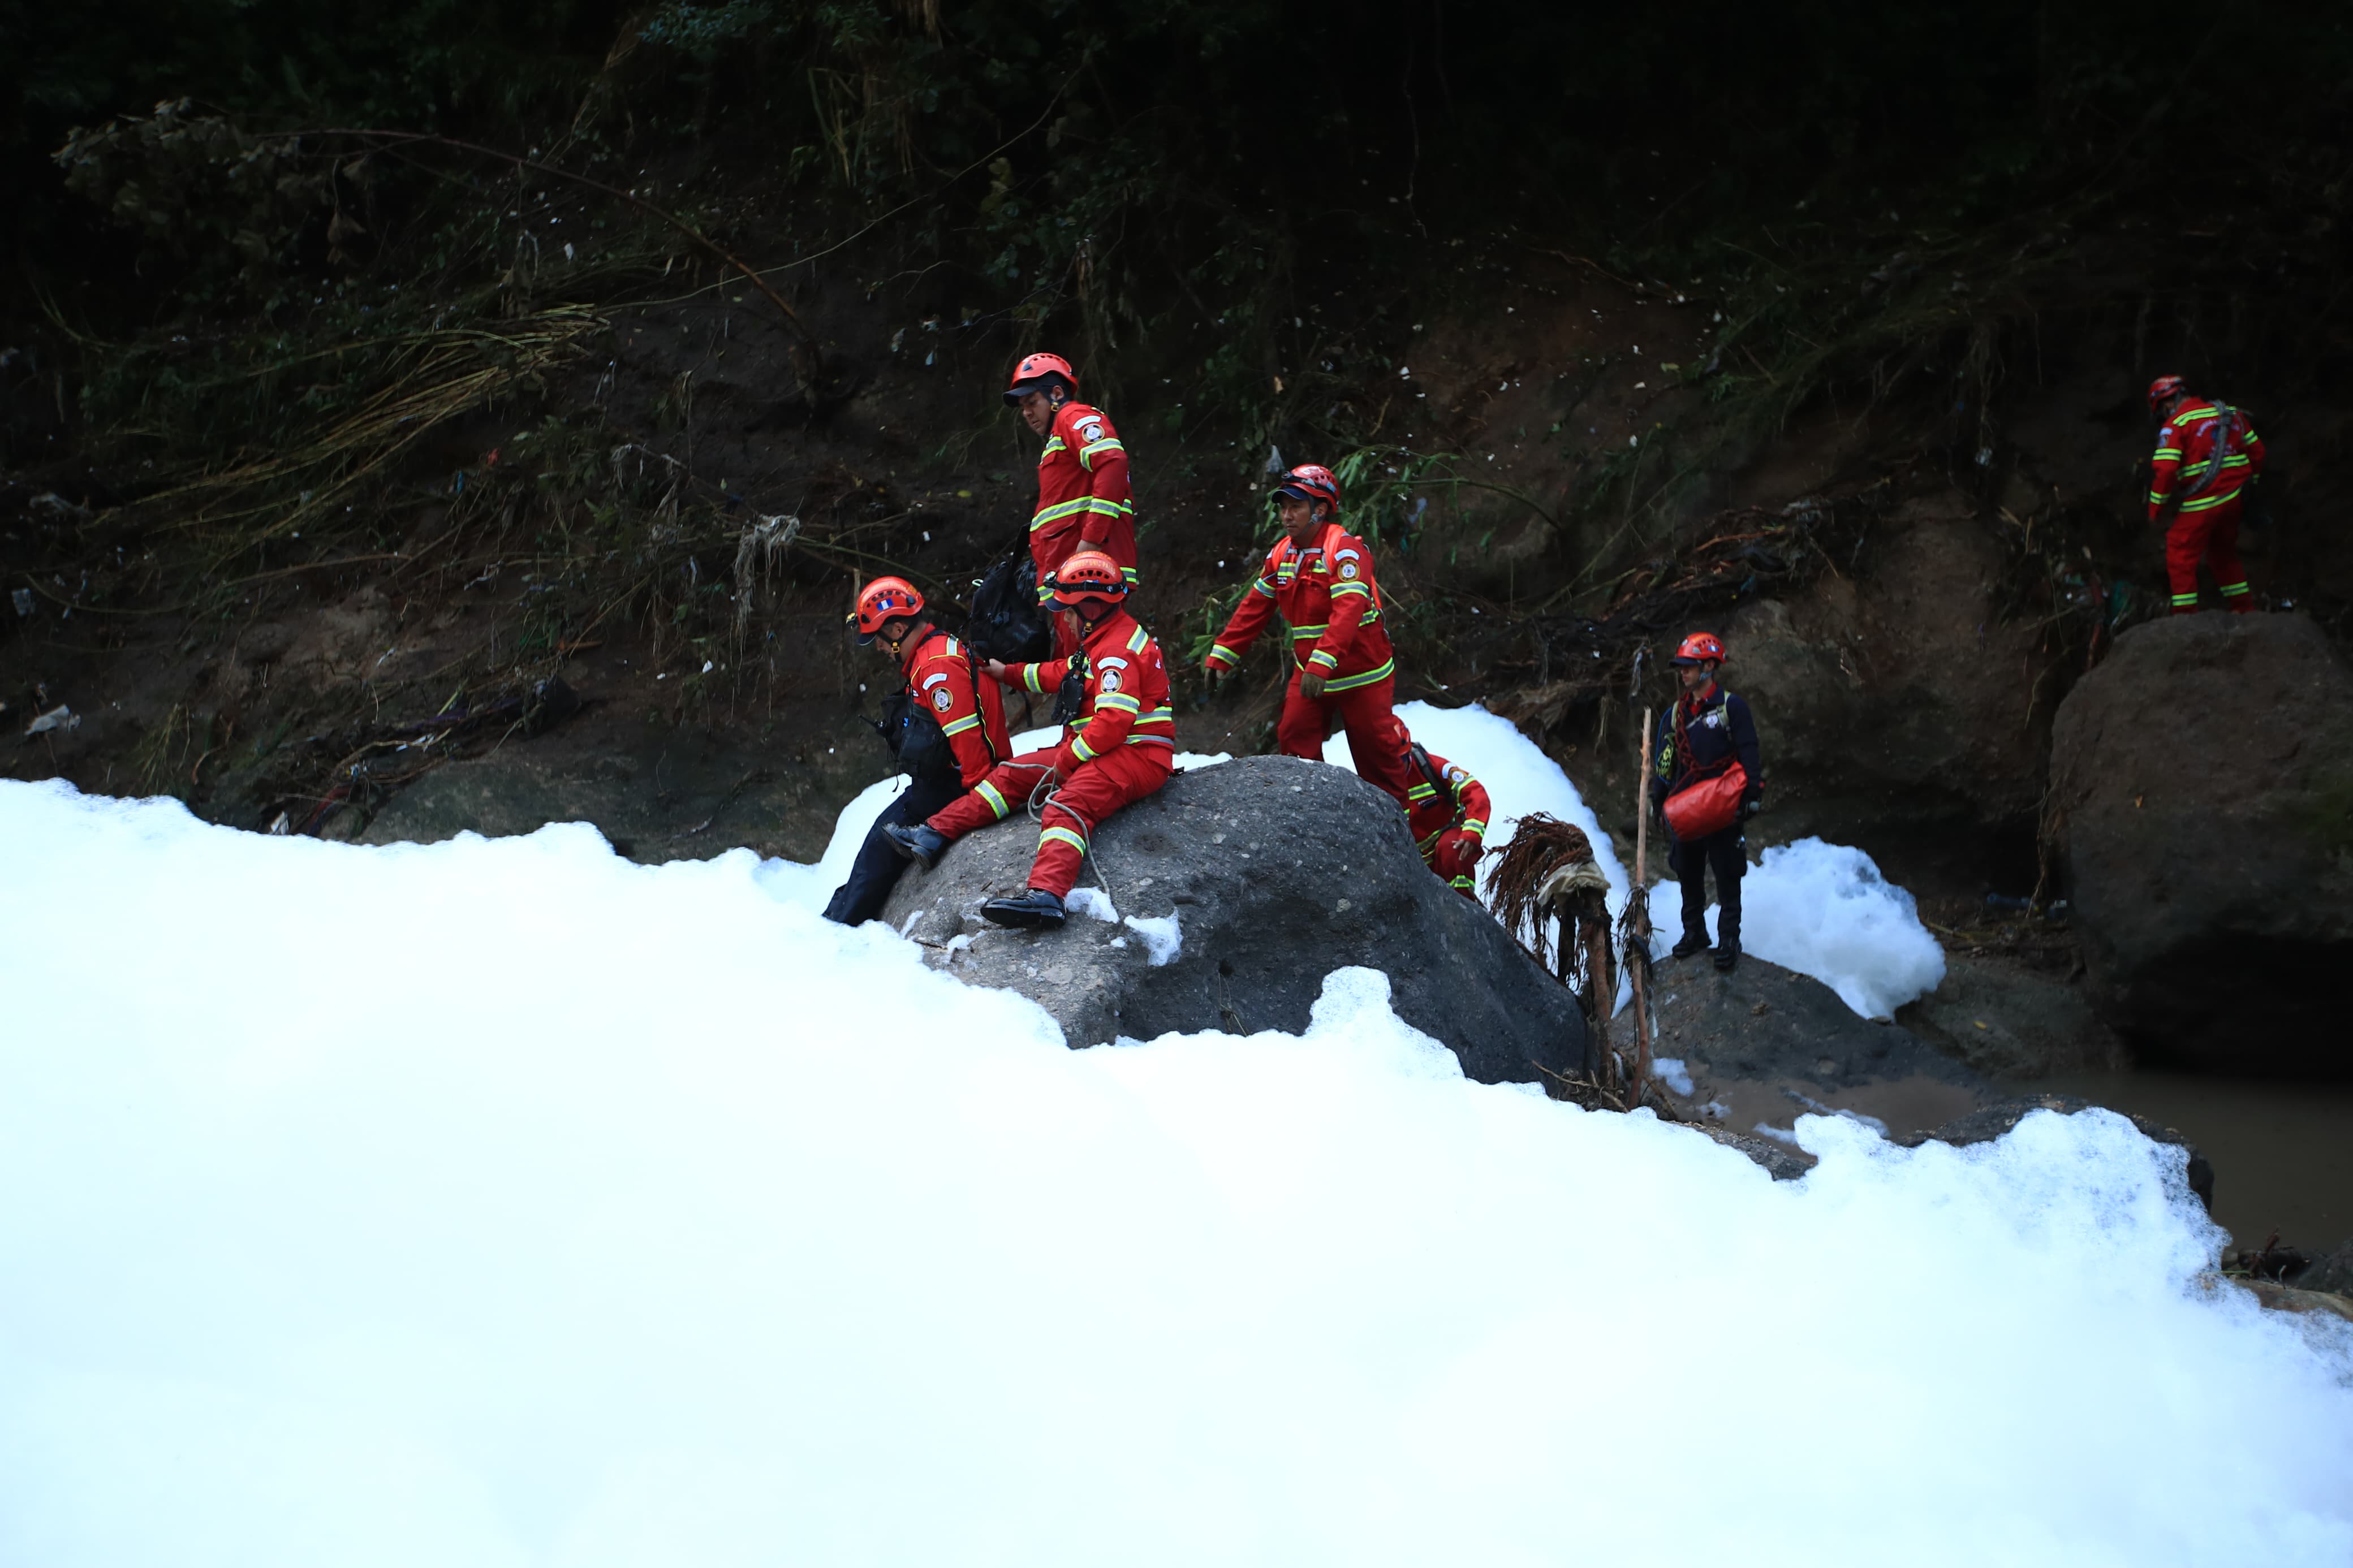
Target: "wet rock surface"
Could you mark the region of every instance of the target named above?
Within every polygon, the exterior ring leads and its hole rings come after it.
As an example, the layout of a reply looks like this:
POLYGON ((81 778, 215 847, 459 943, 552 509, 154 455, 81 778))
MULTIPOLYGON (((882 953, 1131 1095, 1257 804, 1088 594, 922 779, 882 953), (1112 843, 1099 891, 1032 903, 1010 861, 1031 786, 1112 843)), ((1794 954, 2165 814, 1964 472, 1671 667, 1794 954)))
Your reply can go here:
POLYGON ((1947 1055, 1990 1079, 2031 1079, 2063 1072, 2114 1069, 2124 1065, 2121 1043, 2097 1016, 2084 986, 2052 973, 2036 973, 2011 963, 1951 952, 1945 977, 1932 994, 1897 1011, 1897 1022, 1947 1055))
POLYGON ((1058 931, 1024 932, 992 927, 977 914, 982 901, 1025 887, 1038 832, 1021 816, 958 841, 933 871, 909 870, 881 918, 927 948, 929 962, 972 984, 1009 988, 1035 999, 1058 1019, 1073 1047, 1208 1028, 1303 1030, 1327 973, 1351 963, 1386 972, 1398 1016, 1452 1048, 1468 1076, 1485 1082, 1532 1081, 1583 1070, 1585 1032, 1569 993, 1535 965, 1488 913, 1449 889, 1423 867, 1393 803, 1347 771, 1285 757, 1256 756, 1176 775, 1158 793, 1121 811, 1096 832, 1091 861, 1108 884, 1118 923, 1080 912, 1102 895, 1091 871, 1083 877, 1070 922, 1058 931), (1176 919, 1178 947, 1165 962, 1154 963, 1155 931, 1125 922, 1176 919))
MULTIPOLYGON (((2001 1098, 1991 1083, 1898 1025, 1863 1020, 1820 982, 1746 955, 1731 975, 1715 973, 1704 956, 1661 963, 1657 971, 1658 1058, 1681 1062, 1692 1083, 1688 1095, 1670 1082, 1681 1115, 1752 1138, 1784 1139, 1798 1115, 1846 1113, 1895 1133, 1939 1126, 2001 1098)), ((1789 1153, 1810 1166, 1812 1157, 1790 1148, 1789 1153)))
POLYGON ((2207 614, 2153 622, 2124 632, 2109 658, 2069 693, 2054 723, 2051 801, 2054 828, 2066 859, 2093 1003, 2105 1019, 2149 1058, 2212 1070, 2341 1077, 2353 1070, 2337 1028, 2314 1027, 2327 993, 2353 958, 2353 683, 2319 626, 2302 616, 2207 614))

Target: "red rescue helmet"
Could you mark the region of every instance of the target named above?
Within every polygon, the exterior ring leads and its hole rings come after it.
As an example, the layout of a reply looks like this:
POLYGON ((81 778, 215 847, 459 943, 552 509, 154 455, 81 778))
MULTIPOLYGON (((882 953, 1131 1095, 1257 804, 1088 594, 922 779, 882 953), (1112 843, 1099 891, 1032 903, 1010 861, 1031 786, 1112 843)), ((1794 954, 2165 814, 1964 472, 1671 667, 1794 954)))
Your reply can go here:
POLYGON ((1704 633, 1695 633, 1688 636, 1683 640, 1671 662, 1677 666, 1690 666, 1704 662, 1722 663, 1725 657, 1723 644, 1715 635, 1704 633))
POLYGON ((2149 386, 2147 395, 2148 405, 2152 411, 2161 409, 2170 399, 2187 395, 2187 387, 2183 378, 2178 375, 2168 374, 2158 377, 2149 386))
POLYGON ((848 618, 856 627, 859 645, 870 646, 890 619, 920 616, 925 605, 922 595, 907 581, 892 574, 872 580, 860 591, 855 610, 848 618))
POLYGON ((1327 517, 1337 519, 1341 509, 1340 487, 1336 479, 1328 468, 1319 465, 1308 464, 1293 467, 1277 487, 1276 494, 1307 500, 1312 505, 1319 502, 1328 507, 1327 517))
POLYGON ((1097 550, 1080 550, 1065 560, 1051 580, 1051 596, 1056 605, 1069 607, 1089 599, 1115 604, 1124 599, 1129 590, 1124 572, 1110 556, 1097 550))
POLYGON ((1059 355, 1041 353, 1025 356, 1016 367, 1011 383, 1004 395, 1008 406, 1018 406, 1029 392, 1044 391, 1051 401, 1051 377, 1060 377, 1067 395, 1075 395, 1078 386, 1078 376, 1069 362, 1059 355))

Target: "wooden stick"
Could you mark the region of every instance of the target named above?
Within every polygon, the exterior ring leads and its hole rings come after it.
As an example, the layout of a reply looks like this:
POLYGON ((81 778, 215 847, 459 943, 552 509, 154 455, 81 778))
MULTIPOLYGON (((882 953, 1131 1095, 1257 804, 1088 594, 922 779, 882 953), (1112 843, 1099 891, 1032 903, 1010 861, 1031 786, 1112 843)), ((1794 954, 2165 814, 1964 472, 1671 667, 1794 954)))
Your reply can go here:
POLYGON ((1586 945, 1587 994, 1591 999, 1589 1008, 1598 1075, 1605 1090, 1615 1094, 1622 1089, 1608 1032, 1615 989, 1609 957, 1606 905, 1598 920, 1587 922, 1583 934, 1586 945))
POLYGON ((1632 991, 1637 1044, 1635 1068, 1627 1104, 1639 1106, 1646 1090, 1651 1058, 1651 1036, 1646 980, 1651 933, 1647 891, 1647 827, 1649 814, 1649 773, 1654 716, 1645 703, 1641 745, 1637 773, 1637 844, 1632 888, 1630 893, 1627 925, 1629 946, 1626 962, 1632 991))

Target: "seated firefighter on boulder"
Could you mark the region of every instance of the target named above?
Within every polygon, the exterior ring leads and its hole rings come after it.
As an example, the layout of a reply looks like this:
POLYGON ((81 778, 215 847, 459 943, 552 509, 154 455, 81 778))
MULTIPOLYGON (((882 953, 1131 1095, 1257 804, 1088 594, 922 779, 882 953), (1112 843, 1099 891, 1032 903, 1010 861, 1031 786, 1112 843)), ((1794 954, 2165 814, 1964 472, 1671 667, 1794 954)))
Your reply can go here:
POLYGON ((1317 464, 1292 468, 1275 492, 1278 512, 1285 529, 1203 662, 1206 674, 1218 680, 1238 667, 1269 620, 1279 613, 1287 626, 1293 668, 1277 728, 1277 749, 1284 755, 1321 761, 1325 739, 1335 727, 1345 729, 1357 773, 1408 808, 1409 776, 1392 736, 1395 665, 1367 544, 1339 525, 1340 492, 1336 478, 1317 464))
POLYGON ((1744 822, 1761 806, 1762 776, 1757 731, 1746 700, 1723 689, 1715 678, 1725 654, 1721 640, 1709 633, 1686 636, 1673 658, 1683 690, 1661 718, 1650 788, 1652 804, 1665 818, 1670 837, 1669 863, 1681 880, 1683 934, 1672 951, 1677 959, 1709 947, 1704 920, 1706 874, 1713 868, 1720 908, 1714 966, 1719 971, 1733 971, 1739 956, 1741 881, 1746 868, 1744 822))
POLYGON ((1077 717, 1066 725, 1059 747, 1013 758, 994 769, 965 795, 913 827, 892 826, 883 830, 899 852, 930 868, 955 838, 1034 805, 1042 828, 1026 892, 987 900, 980 912, 995 923, 1020 927, 1059 927, 1093 833, 1117 809, 1158 789, 1171 774, 1174 754, 1174 711, 1169 702, 1169 683, 1158 645, 1122 607, 1129 584, 1121 565, 1101 552, 1081 551, 1063 562, 1051 580, 1054 604, 1075 614, 1083 626, 1082 649, 1069 658, 1009 666, 992 659, 987 668, 996 679, 1035 692, 1057 690, 1073 678, 1082 685, 1077 717))
POLYGON ((1478 902, 1475 876, 1491 810, 1490 797, 1480 782, 1464 768, 1430 752, 1412 738, 1401 720, 1395 724, 1396 745, 1410 781, 1406 804, 1409 830, 1425 862, 1434 874, 1465 897, 1478 902))
POLYGON ((849 618, 860 646, 878 646, 902 669, 904 688, 885 704, 881 728, 900 769, 912 778, 908 788, 887 806, 863 842, 847 879, 829 900, 824 918, 853 926, 879 916, 905 863, 883 830, 890 826, 923 820, 987 777, 996 765, 1013 755, 1000 686, 979 677, 972 650, 926 619, 923 595, 902 578, 884 575, 866 584, 849 618))

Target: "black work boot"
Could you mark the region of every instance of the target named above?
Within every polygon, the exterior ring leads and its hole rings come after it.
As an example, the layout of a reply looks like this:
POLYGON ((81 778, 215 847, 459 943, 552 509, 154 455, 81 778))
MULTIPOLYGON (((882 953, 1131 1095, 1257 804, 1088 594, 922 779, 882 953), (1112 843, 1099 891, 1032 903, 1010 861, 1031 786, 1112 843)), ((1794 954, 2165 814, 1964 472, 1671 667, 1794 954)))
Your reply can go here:
POLYGON ((1717 945, 1713 955, 1713 963, 1715 970, 1721 973, 1729 973, 1735 970, 1740 955, 1740 948, 1736 941, 1717 945))
POLYGON ((885 826, 882 830, 885 837, 902 857, 915 862, 927 870, 934 866, 951 842, 926 824, 918 824, 913 826, 894 824, 885 826))
POLYGON ((981 914, 993 923, 1018 928, 1060 928, 1066 919, 1063 900, 1050 892, 1032 887, 1018 897, 997 898, 987 901, 981 907, 981 914))
POLYGON ((1709 940, 1704 930, 1697 931, 1686 931, 1672 950, 1671 955, 1676 959, 1683 959, 1707 949, 1709 945, 1709 940))

